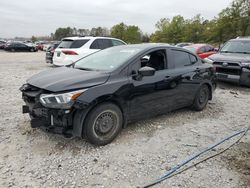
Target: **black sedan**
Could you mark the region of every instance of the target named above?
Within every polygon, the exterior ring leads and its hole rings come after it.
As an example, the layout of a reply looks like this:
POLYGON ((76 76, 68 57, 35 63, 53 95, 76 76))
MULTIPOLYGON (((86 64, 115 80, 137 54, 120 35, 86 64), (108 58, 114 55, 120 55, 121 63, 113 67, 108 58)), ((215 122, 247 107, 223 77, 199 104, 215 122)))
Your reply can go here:
POLYGON ((8 44, 7 44, 4 49, 7 51, 16 52, 16 51, 21 52, 36 52, 37 50, 37 48, 35 46, 26 44, 19 42, 13 42, 8 44))
POLYGON ((189 106, 198 111, 204 109, 208 101, 212 99, 212 94, 215 87, 215 73, 212 65, 205 63, 193 53, 182 48, 161 44, 143 44, 139 45, 131 45, 114 47, 103 50, 79 60, 73 67, 63 67, 42 72, 30 78, 20 89, 26 105, 23 106, 23 113, 29 113, 31 118, 31 125, 33 128, 38 127, 46 130, 50 132, 62 134, 68 137, 84 137, 92 143, 96 145, 104 145, 110 143, 127 124, 142 119, 147 118, 181 108, 189 106))

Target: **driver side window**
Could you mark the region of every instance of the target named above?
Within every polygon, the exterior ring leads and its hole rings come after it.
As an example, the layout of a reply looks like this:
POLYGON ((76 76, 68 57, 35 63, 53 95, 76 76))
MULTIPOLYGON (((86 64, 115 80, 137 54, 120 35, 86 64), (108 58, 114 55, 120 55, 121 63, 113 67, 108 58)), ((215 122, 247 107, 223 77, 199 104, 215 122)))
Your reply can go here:
POLYGON ((156 71, 163 70, 166 68, 166 51, 164 50, 158 50, 151 52, 143 56, 140 60, 140 68, 143 67, 147 66, 148 67, 154 68, 156 71))

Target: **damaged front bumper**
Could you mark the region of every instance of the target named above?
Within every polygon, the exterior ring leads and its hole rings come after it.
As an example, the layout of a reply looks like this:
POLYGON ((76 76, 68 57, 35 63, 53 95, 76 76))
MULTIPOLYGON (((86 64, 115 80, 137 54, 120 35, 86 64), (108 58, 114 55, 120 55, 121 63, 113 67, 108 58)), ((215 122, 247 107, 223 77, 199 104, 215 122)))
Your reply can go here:
MULTIPOLYGON (((61 134, 67 137, 69 137, 74 136, 73 125, 73 117, 75 110, 75 108, 69 109, 55 109, 44 107, 41 103, 39 99, 41 94, 46 93, 48 92, 39 88, 32 86, 28 84, 24 84, 20 89, 22 92, 22 97, 26 105, 24 105, 22 109, 24 113, 28 113, 31 119, 31 127, 34 128, 39 128, 52 133, 61 134)), ((77 136, 78 136, 76 132, 75 134, 77 136)))
POLYGON ((30 105, 24 105, 23 108, 23 113, 29 113, 31 120, 31 127, 34 128, 39 128, 45 130, 45 131, 57 134, 61 134, 67 137, 71 137, 74 136, 73 133, 73 114, 74 112, 70 110, 52 109, 45 108, 41 105, 36 105, 34 108, 34 105, 32 109, 30 105))

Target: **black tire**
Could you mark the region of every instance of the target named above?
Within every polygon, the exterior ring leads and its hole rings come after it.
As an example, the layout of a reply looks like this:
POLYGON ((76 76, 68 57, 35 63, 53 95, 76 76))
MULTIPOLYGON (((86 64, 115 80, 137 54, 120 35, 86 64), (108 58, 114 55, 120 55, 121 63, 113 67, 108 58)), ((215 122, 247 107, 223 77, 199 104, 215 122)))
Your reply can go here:
POLYGON ((208 86, 204 84, 204 85, 201 86, 196 96, 192 107, 193 107, 194 110, 199 111, 203 110, 206 106, 208 102, 210 93, 209 87, 208 86))
POLYGON ((11 52, 15 52, 15 48, 14 50, 12 47, 11 52))
POLYGON ((83 130, 84 131, 84 135, 89 142, 95 145, 102 146, 100 145, 105 145, 113 141, 117 135, 118 135, 122 128, 123 120, 123 116, 121 111, 119 107, 112 103, 102 103, 91 110, 86 119, 83 130))
POLYGON ((29 50, 32 52, 36 51, 32 48, 29 50))

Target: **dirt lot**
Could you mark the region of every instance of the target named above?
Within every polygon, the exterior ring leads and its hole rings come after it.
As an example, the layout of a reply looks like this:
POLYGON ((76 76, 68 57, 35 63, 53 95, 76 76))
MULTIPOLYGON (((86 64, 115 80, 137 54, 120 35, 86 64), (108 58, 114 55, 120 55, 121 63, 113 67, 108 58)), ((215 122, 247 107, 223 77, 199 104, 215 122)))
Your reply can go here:
MULTIPOLYGON (((29 117, 20 113, 23 102, 18 88, 33 74, 52 67, 45 63, 45 52, 29 53, 8 53, 0 51, 0 95, 1 99, 0 114, 0 187, 119 187, 123 188, 142 186, 160 176, 170 168, 195 153, 231 134, 246 127, 250 124, 250 88, 246 88, 228 84, 219 84, 212 100, 203 112, 195 112, 187 108, 161 116, 129 125, 118 137, 113 143, 103 147, 95 147, 80 139, 66 139, 58 135, 54 135, 30 128, 29 117)), ((204 188, 216 187, 225 188, 250 187, 250 133, 237 145, 225 153, 199 165, 156 186, 157 187, 185 187, 204 188)), ((217 151, 226 147, 231 144, 233 140, 220 147, 217 151)))

